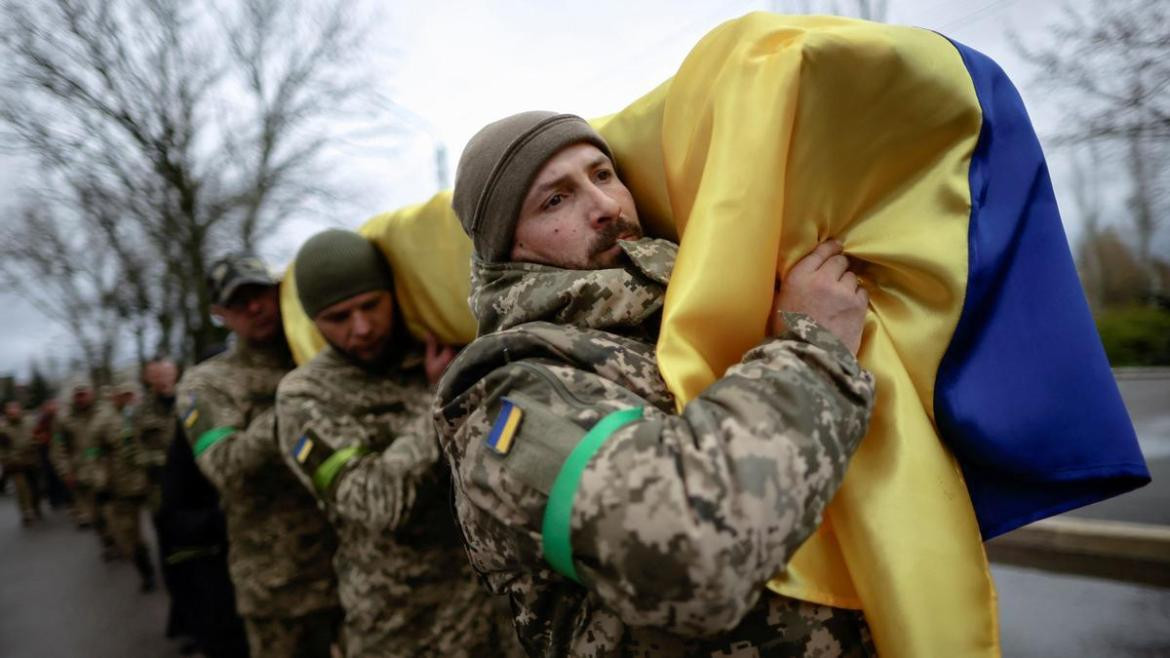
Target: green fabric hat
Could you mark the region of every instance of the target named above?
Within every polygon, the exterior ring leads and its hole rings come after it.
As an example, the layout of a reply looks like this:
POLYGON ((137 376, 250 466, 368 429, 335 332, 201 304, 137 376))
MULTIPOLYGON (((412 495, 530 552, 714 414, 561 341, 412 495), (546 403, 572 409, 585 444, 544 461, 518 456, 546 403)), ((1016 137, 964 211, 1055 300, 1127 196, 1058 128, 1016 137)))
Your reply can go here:
POLYGON ((322 311, 332 305, 360 294, 377 290, 393 290, 393 279, 387 261, 375 245, 356 232, 337 229, 330 229, 312 236, 300 249, 295 258, 294 273, 299 298, 307 315, 313 319, 322 311))
POLYGON ((585 142, 595 145, 613 160, 608 143, 583 119, 574 115, 540 111, 532 111, 513 115, 487 125, 471 138, 463 152, 457 168, 452 205, 465 230, 472 239, 477 256, 489 262, 507 262, 510 258, 514 231, 524 199, 532 182, 543 165, 560 150, 573 144, 585 142))

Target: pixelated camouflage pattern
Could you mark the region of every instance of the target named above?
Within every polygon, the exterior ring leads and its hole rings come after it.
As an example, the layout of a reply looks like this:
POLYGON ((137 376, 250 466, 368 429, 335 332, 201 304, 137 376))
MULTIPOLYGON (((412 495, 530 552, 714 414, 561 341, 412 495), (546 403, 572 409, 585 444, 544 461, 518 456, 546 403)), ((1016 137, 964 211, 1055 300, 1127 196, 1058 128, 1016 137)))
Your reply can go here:
POLYGON ((317 496, 337 530, 340 544, 335 558, 345 622, 346 653, 350 656, 474 656, 503 655, 504 640, 514 637, 506 614, 495 614, 492 598, 478 583, 466 557, 450 505, 450 474, 441 460, 430 412, 432 398, 418 354, 410 354, 389 369, 371 370, 351 362, 329 346, 316 357, 283 379, 278 392, 277 412, 282 455, 307 490, 317 496), (292 455, 302 436, 310 432, 331 452, 359 445, 366 453, 351 460, 326 491, 314 488, 312 462, 301 463, 292 455))
POLYGON ((115 547, 120 555, 125 559, 133 558, 137 549, 145 545, 141 529, 141 511, 145 505, 145 496, 114 496, 104 507, 107 526, 115 547))
POLYGON ((95 427, 100 428, 95 436, 101 447, 103 466, 108 478, 108 489, 113 496, 126 498, 131 497, 144 498, 148 490, 149 484, 146 471, 139 463, 139 451, 133 424, 134 409, 130 407, 118 409, 111 405, 106 405, 99 412, 99 417, 95 422, 95 427))
POLYGON ((472 289, 470 304, 477 319, 479 336, 500 331, 537 319, 554 324, 640 330, 647 320, 661 309, 666 286, 672 270, 675 250, 671 243, 661 240, 647 239, 625 243, 629 252, 637 255, 639 267, 634 269, 569 270, 531 263, 490 263, 477 260, 472 270, 472 289))
POLYGON ((236 291, 244 285, 276 285, 280 279, 272 273, 261 259, 250 253, 239 253, 225 256, 212 264, 208 277, 208 289, 214 304, 227 305, 236 291))
POLYGON ((33 438, 33 421, 23 414, 20 419, 13 421, 6 416, 0 416, 0 466, 7 472, 25 471, 35 469, 37 465, 37 448, 33 438))
POLYGON ((161 501, 161 469, 165 465, 167 450, 175 436, 176 424, 174 398, 163 398, 151 392, 136 409, 133 418, 134 450, 133 461, 145 474, 147 483, 146 493, 149 507, 156 512, 161 501))
POLYGON ((25 416, 14 422, 4 415, 0 420, 0 465, 7 479, 13 484, 22 518, 28 520, 38 515, 37 505, 32 482, 37 468, 37 448, 33 438, 33 421, 25 416))
POLYGON ((332 646, 337 643, 343 615, 341 609, 331 608, 296 617, 248 617, 244 619, 249 648, 249 658, 332 658, 332 646))
POLYGON ((229 541, 229 570, 236 594, 238 610, 242 616, 293 617, 338 605, 332 559, 337 540, 326 517, 289 471, 278 451, 274 418, 275 391, 280 380, 292 367, 291 357, 283 344, 279 349, 259 349, 239 342, 228 351, 190 369, 178 384, 175 410, 184 423, 184 432, 192 448, 205 431, 226 426, 236 431, 203 452, 196 460, 201 471, 218 490, 225 515, 229 541))
POLYGON ((874 380, 838 340, 805 316, 786 314, 786 332, 761 343, 678 415, 674 398, 660 376, 655 355, 656 314, 676 250, 670 242, 645 240, 621 243, 631 261, 628 267, 577 273, 538 265, 475 265, 473 303, 483 334, 456 359, 440 384, 435 408, 441 444, 455 474, 456 508, 473 564, 493 591, 511 595, 518 633, 530 655, 859 656, 873 653, 862 614, 764 594, 764 582, 783 569, 793 552, 815 529, 865 431, 874 396, 874 380), (541 525, 552 481, 568 453, 595 423, 610 412, 644 406, 644 419, 617 430, 590 460, 572 501, 572 546, 580 585, 552 570, 542 556, 541 525), (525 411, 508 455, 498 455, 484 444, 505 396, 525 411), (597 299, 608 310, 598 311, 590 299, 560 294, 565 287, 597 299))
POLYGON ((55 461, 59 472, 68 479, 75 480, 78 486, 87 489, 102 489, 108 480, 105 470, 105 464, 101 458, 102 441, 100 440, 101 424, 108 422, 108 418, 101 410, 102 405, 96 402, 85 409, 81 409, 71 405, 69 413, 61 420, 61 440, 54 443, 62 448, 57 452, 55 461))

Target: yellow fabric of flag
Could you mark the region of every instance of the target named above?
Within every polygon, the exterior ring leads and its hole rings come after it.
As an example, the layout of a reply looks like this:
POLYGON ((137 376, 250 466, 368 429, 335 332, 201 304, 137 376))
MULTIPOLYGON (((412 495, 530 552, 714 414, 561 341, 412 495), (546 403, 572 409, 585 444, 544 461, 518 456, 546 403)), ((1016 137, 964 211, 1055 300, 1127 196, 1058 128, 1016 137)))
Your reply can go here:
MULTIPOLYGON (((442 343, 458 345, 469 343, 475 337, 476 323, 467 303, 470 287, 469 267, 472 247, 451 207, 451 193, 445 190, 424 203, 377 215, 366 221, 357 231, 375 243, 386 257, 394 274, 395 296, 409 331, 421 341, 429 331, 442 343)), ((304 311, 298 297, 291 265, 283 278, 281 289, 281 307, 285 332, 297 363, 305 363, 325 345, 324 340, 304 311)))
POLYGON ((681 237, 679 254, 668 291, 658 351, 660 369, 681 405, 702 391, 763 337, 776 277, 828 236, 843 240, 848 255, 864 265, 861 274, 872 299, 860 359, 878 377, 878 400, 871 426, 818 533, 797 552, 787 572, 768 584, 774 591, 806 600, 864 609, 882 656, 986 656, 999 654, 995 597, 977 523, 957 463, 938 438, 932 417, 935 374, 958 321, 966 285, 967 234, 971 205, 968 169, 983 119, 974 87, 958 52, 945 38, 928 31, 833 18, 753 14, 718 27, 695 47, 672 80, 602 125, 619 164, 651 226, 671 225, 681 237))
MULTIPOLYGON (((680 240, 679 255, 668 291, 658 352, 661 372, 682 406, 762 340, 776 277, 828 236, 842 240, 848 255, 863 266, 860 273, 871 299, 860 359, 878 378, 878 397, 871 426, 821 527, 768 588, 794 598, 864 610, 881 655, 898 657, 991 656, 999 654, 995 596, 976 520, 957 463, 938 437, 933 418, 934 376, 957 324, 966 288, 967 233, 971 204, 968 168, 981 126, 981 110, 970 78, 954 46, 933 32, 830 17, 795 17, 756 13, 717 27, 696 46, 674 77, 618 113, 594 122, 615 153, 621 178, 631 189, 649 234, 680 240)), ((449 343, 471 341, 475 325, 466 305, 470 246, 443 194, 425 204, 375 217, 361 229, 385 251, 395 271, 397 296, 414 335, 430 330, 449 343)), ((320 339, 300 308, 289 276, 282 295, 287 333, 300 362, 320 348, 320 339)))

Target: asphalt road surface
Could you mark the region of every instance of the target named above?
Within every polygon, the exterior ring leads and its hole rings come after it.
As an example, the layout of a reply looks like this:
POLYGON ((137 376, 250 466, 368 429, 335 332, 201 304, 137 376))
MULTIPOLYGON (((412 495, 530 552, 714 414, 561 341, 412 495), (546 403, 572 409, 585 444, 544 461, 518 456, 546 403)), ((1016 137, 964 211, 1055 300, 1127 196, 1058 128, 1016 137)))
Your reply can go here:
POLYGON ((1152 476, 1152 482, 1136 491, 1071 512, 1072 516, 1110 520, 1170 525, 1170 369, 1119 375, 1118 383, 1138 435, 1141 446, 1152 476))
POLYGON ((140 593, 138 574, 128 562, 103 563, 96 533, 76 530, 64 512, 46 512, 45 522, 22 529, 11 485, 7 495, 0 497, 0 656, 7 658, 168 658, 180 656, 176 644, 164 638, 168 601, 161 588, 150 594, 140 593))

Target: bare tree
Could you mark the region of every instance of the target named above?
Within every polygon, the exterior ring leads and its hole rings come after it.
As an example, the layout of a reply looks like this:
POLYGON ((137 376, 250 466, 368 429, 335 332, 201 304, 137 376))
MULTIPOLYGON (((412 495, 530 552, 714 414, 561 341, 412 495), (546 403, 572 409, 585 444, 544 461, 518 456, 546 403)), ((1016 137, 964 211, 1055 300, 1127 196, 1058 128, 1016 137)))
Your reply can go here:
POLYGON ((371 82, 362 63, 364 24, 349 0, 240 0, 207 6, 175 0, 7 0, 0 11, 0 49, 6 61, 0 119, 5 145, 32 155, 42 170, 42 184, 27 200, 26 220, 9 227, 3 267, 9 281, 74 332, 78 310, 99 303, 116 307, 120 333, 134 335, 139 358, 156 351, 188 355, 202 351, 219 336, 210 319, 206 276, 211 259, 225 251, 252 250, 307 204, 335 193, 325 153, 338 123, 353 122, 371 82), (93 280, 79 286, 64 261, 100 253, 103 276, 117 275, 118 285, 110 291, 93 280), (86 240, 79 252, 59 251, 56 259, 38 243, 50 226, 61 235, 72 229, 86 240), (43 295, 43 284, 71 291, 43 295))
POLYGON ((1060 20, 1049 26, 1047 39, 1027 41, 1013 34, 1015 49, 1037 68, 1036 83, 1053 92, 1052 99, 1060 104, 1063 119, 1056 133, 1048 136, 1051 143, 1060 146, 1092 142, 1122 161, 1131 187, 1127 208, 1138 259, 1153 281, 1156 235, 1170 204, 1170 98, 1170 4, 1164 0, 1115 0, 1065 5, 1060 20))
POLYGON ((88 231, 77 232, 49 212, 26 209, 23 214, 0 231, 3 283, 10 288, 36 292, 27 298, 49 318, 68 328, 77 342, 90 377, 97 381, 107 381, 111 372, 112 360, 121 318, 124 313, 117 290, 120 274, 109 250, 102 248, 100 243, 95 247, 88 231))
POLYGON ((1099 169, 1100 150, 1097 144, 1091 142, 1084 147, 1070 151, 1070 161, 1073 181, 1072 194, 1073 204, 1082 220, 1082 232, 1077 249, 1077 269, 1090 306, 1096 309, 1102 305, 1104 288, 1102 257, 1099 252, 1102 219, 1104 212, 1099 169))

